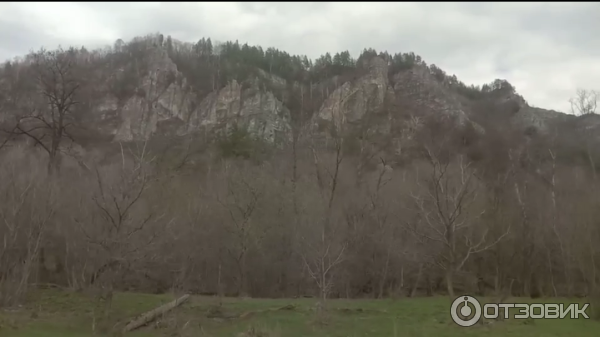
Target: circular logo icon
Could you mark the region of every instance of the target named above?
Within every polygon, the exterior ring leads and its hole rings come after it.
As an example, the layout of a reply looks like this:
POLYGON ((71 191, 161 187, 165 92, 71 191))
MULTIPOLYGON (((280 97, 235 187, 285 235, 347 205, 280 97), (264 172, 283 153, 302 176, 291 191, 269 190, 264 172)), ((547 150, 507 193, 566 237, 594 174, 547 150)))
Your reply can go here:
POLYGON ((451 314, 452 320, 460 326, 464 327, 468 327, 472 326, 478 322, 482 314, 482 309, 480 303, 474 298, 470 296, 460 296, 453 301, 451 308, 451 314), (470 319, 466 318, 472 316, 470 319), (474 308, 474 314, 472 313, 474 308))

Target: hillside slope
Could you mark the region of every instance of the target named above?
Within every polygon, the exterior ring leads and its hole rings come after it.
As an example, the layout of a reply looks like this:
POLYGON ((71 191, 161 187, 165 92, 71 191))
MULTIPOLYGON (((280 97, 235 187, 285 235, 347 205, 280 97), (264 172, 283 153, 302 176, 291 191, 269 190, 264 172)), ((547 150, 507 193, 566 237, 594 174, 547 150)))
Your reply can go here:
MULTIPOLYGON (((523 129, 533 126, 544 131, 552 121, 566 119, 566 115, 529 106, 507 81, 499 80, 482 87, 468 87, 433 65, 428 65, 412 53, 391 55, 366 49, 356 61, 344 52, 332 58, 328 53, 313 63, 304 57, 292 56, 271 48, 265 52, 260 48, 230 42, 214 48, 209 39, 192 44, 152 35, 125 43, 119 40, 110 51, 79 51, 77 57, 89 74, 87 104, 83 119, 107 139, 118 141, 145 140, 154 135, 183 135, 206 129, 215 130, 237 125, 270 142, 290 140, 293 125, 336 121, 339 125, 361 123, 373 116, 383 116, 386 124, 402 115, 420 115, 453 116, 460 124, 469 123, 482 110, 494 109, 496 114, 509 114, 516 127, 523 129)), ((10 69, 7 65, 2 83, 5 87, 10 86, 10 69)), ((11 68, 27 67, 27 61, 11 68)))
POLYGON ((313 60, 270 48, 229 43, 213 45, 209 38, 188 44, 154 34, 102 50, 73 49, 35 52, 17 61, 5 64, 0 73, 0 235, 6 239, 0 251, 0 294, 0 303, 16 304, 24 296, 27 282, 56 284, 74 289, 97 288, 154 292, 185 291, 202 294, 266 297, 385 297, 469 293, 522 296, 586 296, 600 289, 599 181, 598 115, 574 116, 530 106, 505 79, 478 87, 468 86, 412 53, 392 54, 366 49, 354 60, 347 51, 313 60))

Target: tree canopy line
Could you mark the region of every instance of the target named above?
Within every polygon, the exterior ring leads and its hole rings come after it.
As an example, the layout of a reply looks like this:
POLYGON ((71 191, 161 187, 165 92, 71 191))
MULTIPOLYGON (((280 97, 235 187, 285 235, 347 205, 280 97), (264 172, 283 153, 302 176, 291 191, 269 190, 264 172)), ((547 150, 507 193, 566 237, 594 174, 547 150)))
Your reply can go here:
POLYGON ((390 77, 401 71, 410 69, 416 65, 425 66, 438 81, 452 88, 461 94, 471 99, 478 99, 491 92, 501 89, 514 91, 514 87, 505 80, 496 80, 488 84, 480 85, 467 85, 457 79, 455 75, 450 76, 434 64, 428 65, 421 57, 413 52, 391 54, 386 51, 379 52, 371 48, 365 48, 357 58, 353 58, 348 50, 332 54, 328 52, 312 61, 305 55, 293 55, 272 47, 264 49, 260 46, 253 46, 232 41, 216 43, 209 38, 203 38, 194 43, 173 42, 172 37, 158 34, 155 40, 152 36, 145 38, 138 38, 128 43, 118 40, 114 46, 115 57, 122 58, 125 54, 138 60, 141 53, 150 45, 155 44, 159 47, 164 47, 182 72, 186 73, 197 88, 204 88, 198 81, 211 76, 207 75, 216 69, 220 69, 219 82, 221 86, 232 80, 244 81, 261 70, 290 82, 316 83, 360 69, 366 66, 365 60, 378 56, 387 61, 390 77))
MULTIPOLYGON (((231 80, 243 81, 261 71, 290 81, 317 82, 366 66, 364 60, 377 55, 388 61, 390 73, 426 63, 413 53, 389 55, 368 48, 355 61, 348 52, 326 54, 314 61, 277 50, 230 42, 218 45, 207 38, 188 45, 160 35, 117 43, 109 49, 98 51, 79 49, 34 52, 21 61, 6 63, 0 75, 0 113, 4 138, 0 144, 0 233, 5 240, 0 250, 0 305, 12 305, 22 300, 32 284, 49 283, 73 289, 95 288, 160 292, 179 290, 205 294, 265 297, 319 296, 323 301, 331 297, 394 297, 468 293, 522 296, 597 296, 599 290, 600 230, 597 204, 600 198, 596 164, 600 157, 591 137, 570 124, 558 124, 546 134, 526 134, 511 125, 508 114, 481 115, 477 122, 485 129, 484 133, 416 113, 404 119, 390 139, 378 138, 365 131, 351 140, 343 134, 335 135, 325 144, 318 144, 311 134, 300 134, 293 143, 256 161, 243 133, 224 146, 230 155, 221 155, 193 134, 183 140, 160 139, 160 149, 152 142, 95 143, 78 152, 74 148, 86 133, 85 114, 110 91, 122 100, 139 93, 139 80, 156 64, 147 48, 164 48, 185 78, 175 75, 167 81, 186 81, 198 92, 212 92, 231 80)), ((428 68, 439 81, 475 100, 489 94, 514 93, 514 87, 502 79, 480 87, 467 86, 432 64, 428 68)), ((587 113, 593 106, 589 95, 576 101, 587 113)))
MULTIPOLYGON (((355 60, 347 50, 332 55, 328 52, 313 61, 305 55, 292 55, 272 47, 265 50, 259 46, 251 46, 246 43, 228 41, 214 48, 211 39, 202 38, 194 45, 189 45, 188 49, 195 55, 200 56, 199 63, 205 60, 216 57, 229 66, 231 75, 225 77, 232 79, 239 75, 243 81, 245 75, 253 69, 260 69, 277 76, 288 81, 307 82, 317 83, 335 76, 339 76, 357 68, 365 67, 365 61, 377 56, 388 62, 390 77, 399 71, 411 69, 415 65, 426 66, 437 80, 453 88, 463 95, 473 99, 481 98, 483 94, 502 89, 514 90, 513 86, 505 80, 496 80, 491 83, 480 86, 472 85, 468 86, 457 79, 455 75, 450 76, 434 64, 428 66, 422 58, 413 52, 391 54, 387 52, 379 52, 371 48, 365 48, 355 60), (246 73, 242 68, 247 68, 246 73)), ((167 37, 167 50, 173 51, 173 47, 168 47, 171 40, 167 37)))

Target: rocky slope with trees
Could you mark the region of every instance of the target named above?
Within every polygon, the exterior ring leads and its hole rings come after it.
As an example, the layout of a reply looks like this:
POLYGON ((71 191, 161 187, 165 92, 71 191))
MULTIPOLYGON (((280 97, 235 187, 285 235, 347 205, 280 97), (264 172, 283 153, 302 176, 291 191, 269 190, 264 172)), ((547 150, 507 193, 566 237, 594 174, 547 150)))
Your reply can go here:
POLYGON ((314 59, 236 42, 213 43, 210 38, 187 44, 156 33, 101 50, 73 49, 41 50, 4 65, 0 73, 0 229, 5 243, 0 249, 0 302, 8 305, 20 300, 31 283, 51 283, 73 288, 97 287, 159 292, 174 288, 199 293, 260 296, 380 297, 463 292, 527 295, 584 296, 598 292, 600 248, 598 168, 598 118, 595 113, 596 93, 580 90, 571 102, 579 116, 531 107, 505 79, 480 86, 469 86, 413 53, 392 54, 366 49, 354 60, 347 51, 314 59))

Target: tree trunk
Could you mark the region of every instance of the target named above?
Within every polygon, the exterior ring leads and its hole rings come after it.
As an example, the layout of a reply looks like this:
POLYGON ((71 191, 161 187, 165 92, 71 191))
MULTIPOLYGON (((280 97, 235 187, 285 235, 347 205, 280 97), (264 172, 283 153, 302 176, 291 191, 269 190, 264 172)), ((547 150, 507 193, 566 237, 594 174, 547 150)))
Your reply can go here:
POLYGON ((419 266, 417 277, 413 285, 410 295, 410 297, 415 297, 422 274, 422 269, 423 265, 422 262, 419 266))
POLYGON ((494 291, 497 297, 500 293, 500 273, 499 268, 500 267, 496 266, 496 273, 494 281, 494 291))
POLYGON ((448 295, 452 298, 456 297, 455 296, 454 291, 454 287, 453 283, 454 279, 454 272, 452 269, 448 269, 446 272, 446 282, 448 295))
POLYGON ((159 316, 164 314, 184 303, 191 295, 187 294, 173 301, 156 308, 144 314, 140 317, 132 321, 123 328, 123 333, 131 331, 136 329, 147 324, 152 321, 159 316))
POLYGON ((427 296, 432 296, 433 294, 432 285, 430 275, 427 275, 426 279, 427 287, 427 296))
MULTIPOLYGON (((379 290, 377 298, 381 298, 383 297, 384 287, 386 282, 389 266, 390 254, 390 250, 388 247, 388 250, 386 260, 381 279, 380 278, 379 290)), ((402 272, 403 274, 403 270, 402 268, 402 272)))

